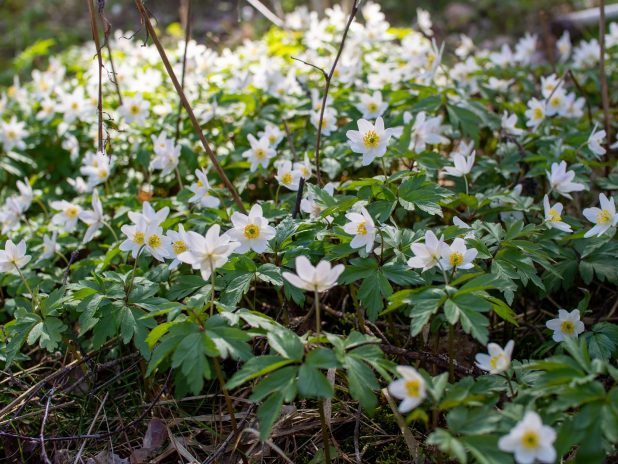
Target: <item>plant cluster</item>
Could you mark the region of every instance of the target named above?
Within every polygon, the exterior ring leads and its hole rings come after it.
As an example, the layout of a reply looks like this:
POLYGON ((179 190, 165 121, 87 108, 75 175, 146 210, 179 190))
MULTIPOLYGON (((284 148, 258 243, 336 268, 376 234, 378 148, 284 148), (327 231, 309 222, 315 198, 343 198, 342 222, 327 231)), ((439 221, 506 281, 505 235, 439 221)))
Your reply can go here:
POLYGON ((167 54, 205 136, 243 203, 238 206, 184 113, 156 48, 118 34, 108 39, 115 70, 106 55, 102 86, 104 138, 97 132, 98 66, 91 43, 50 58, 47 69, 33 71, 29 82, 16 82, 0 96, 1 196, 0 309, 0 360, 5 370, 28 362, 34 346, 49 352, 90 351, 114 344, 137 350, 146 362, 145 375, 162 379, 170 371, 177 397, 213 389, 223 395, 235 430, 235 413, 254 402, 261 440, 267 440, 285 404, 306 400, 319 413, 326 461, 342 453, 329 417, 342 401, 355 401, 369 417, 378 409, 400 425, 413 458, 500 463, 558 462, 564 457, 587 463, 602 462, 618 444, 618 328, 616 324, 618 269, 617 214, 613 193, 618 187, 609 122, 603 114, 598 60, 604 59, 611 102, 618 99, 618 23, 610 24, 604 57, 597 39, 572 44, 567 33, 557 43, 555 64, 548 61, 535 34, 496 50, 481 50, 466 36, 455 49, 433 40, 431 17, 421 11, 416 29, 392 29, 375 3, 366 3, 348 30, 348 14, 335 6, 322 17, 300 10, 285 17, 285 28, 272 28, 264 38, 217 52, 193 41, 169 44, 167 54), (235 403, 232 392, 249 400, 235 403))

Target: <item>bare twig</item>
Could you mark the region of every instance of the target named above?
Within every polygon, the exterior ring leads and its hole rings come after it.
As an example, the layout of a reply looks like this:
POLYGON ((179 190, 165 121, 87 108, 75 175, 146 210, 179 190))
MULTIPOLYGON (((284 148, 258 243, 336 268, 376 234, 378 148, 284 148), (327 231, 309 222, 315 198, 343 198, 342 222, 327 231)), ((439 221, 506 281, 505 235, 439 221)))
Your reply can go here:
POLYGON ((264 5, 260 0, 246 0, 252 6, 259 12, 267 19, 272 22, 275 26, 280 27, 284 27, 284 22, 264 5))
POLYGON ((77 257, 79 253, 79 250, 74 250, 71 254, 64 273, 63 280, 63 287, 67 283, 70 273, 70 268, 72 264, 77 257))
POLYGON ((606 148, 609 152, 609 147, 611 138, 610 129, 611 131, 609 108, 608 86, 605 65, 605 52, 606 48, 605 39, 606 26, 605 5, 605 0, 600 0, 599 11, 600 9, 599 26, 599 41, 600 47, 599 70, 602 103, 604 119, 604 126, 606 134, 606 148))
MULTIPOLYGON (((290 464, 294 464, 292 460, 290 460, 280 448, 269 439, 264 442, 283 459, 286 463, 290 464)), ((259 432, 253 428, 247 427, 240 432, 243 433, 249 433, 259 438, 259 432)))
POLYGON ((246 213, 246 210, 240 197, 236 189, 223 170, 214 152, 208 143, 204 135, 200 125, 186 96, 177 78, 164 49, 159 40, 156 32, 150 20, 148 12, 142 0, 135 0, 136 6, 142 18, 142 20, 147 30, 148 35, 152 40, 159 53, 168 74, 185 108, 202 145, 219 176, 232 196, 238 207, 241 212, 246 213))
POLYGON ((344 31, 340 45, 334 61, 329 73, 325 77, 326 81, 324 91, 317 130, 317 134, 315 152, 315 160, 317 185, 321 187, 320 158, 319 160, 320 153, 321 137, 324 114, 331 83, 336 67, 341 56, 350 27, 359 9, 359 0, 354 0, 354 4, 344 31))
POLYGON ((98 124, 98 152, 104 152, 103 129, 103 121, 102 98, 102 73, 103 65, 101 53, 101 48, 97 23, 95 13, 92 2, 92 0, 86 0, 90 15, 91 27, 93 39, 95 43, 97 60, 98 60, 98 100, 97 104, 98 124))
POLYGON ((322 68, 316 65, 303 60, 292 56, 291 57, 292 60, 298 61, 319 71, 321 72, 324 78, 328 80, 328 73, 322 68))
POLYGON ((55 389, 52 387, 47 395, 47 400, 44 414, 41 425, 40 431, 40 435, 41 453, 43 461, 47 464, 52 464, 47 454, 45 447, 44 429, 48 418, 50 405, 54 394, 55 389))
MULTIPOLYGON (((185 40, 182 63, 181 82, 181 86, 184 91, 186 70, 186 66, 188 47, 189 42, 191 35, 191 0, 186 0, 185 31, 185 40)), ((182 105, 183 107, 182 99, 179 99, 178 105, 175 138, 175 142, 177 143, 179 138, 180 132, 180 125, 182 113, 182 105)))
POLYGON ((112 71, 112 78, 110 78, 115 87, 119 101, 119 104, 122 105, 123 103, 122 95, 120 89, 118 81, 112 54, 111 46, 110 45, 109 40, 106 40, 106 46, 109 56, 110 63, 112 71))
MULTIPOLYGON (((104 397, 100 404, 90 425, 87 433, 89 436, 92 432, 100 414, 108 398, 109 392, 106 392, 104 397)), ((78 464, 88 439, 84 439, 74 460, 74 464, 78 464)))

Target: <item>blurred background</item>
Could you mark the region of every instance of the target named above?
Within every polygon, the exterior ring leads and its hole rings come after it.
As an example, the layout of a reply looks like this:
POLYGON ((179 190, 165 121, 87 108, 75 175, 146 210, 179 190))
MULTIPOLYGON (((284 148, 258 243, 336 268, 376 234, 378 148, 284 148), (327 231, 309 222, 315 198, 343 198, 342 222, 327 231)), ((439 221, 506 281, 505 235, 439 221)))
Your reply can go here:
MULTIPOLYGON (((539 32, 547 31, 556 16, 597 5, 597 1, 587 0, 378 0, 390 21, 395 26, 405 27, 414 25, 418 6, 432 12, 436 33, 439 38, 464 32, 478 42, 490 38, 500 41, 516 38, 528 30, 539 32)), ((0 85, 9 85, 14 74, 27 72, 38 55, 61 50, 69 45, 79 43, 91 37, 86 0, 0 0, 0 85)), ((271 25, 244 0, 192 0, 191 22, 195 39, 215 47, 223 41, 227 44, 260 34, 271 25)), ((148 0, 147 5, 162 27, 171 33, 183 34, 180 23, 187 0, 148 0)), ((133 0, 106 0, 105 11, 114 29, 139 30, 139 21, 133 0)), ((302 5, 321 11, 337 2, 347 9, 352 0, 261 0, 265 5, 280 15, 302 5)))

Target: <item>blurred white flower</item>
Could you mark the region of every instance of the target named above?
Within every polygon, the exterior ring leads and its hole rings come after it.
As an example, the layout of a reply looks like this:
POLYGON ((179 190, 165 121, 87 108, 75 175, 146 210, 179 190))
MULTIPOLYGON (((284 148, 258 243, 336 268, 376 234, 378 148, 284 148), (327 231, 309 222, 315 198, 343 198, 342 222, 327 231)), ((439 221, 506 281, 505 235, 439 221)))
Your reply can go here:
POLYGON ((576 309, 570 312, 563 309, 559 309, 558 314, 558 318, 550 320, 546 322, 546 327, 554 332, 552 335, 553 341, 560 342, 569 337, 577 338, 585 329, 584 323, 580 320, 580 311, 576 309))
POLYGON ((190 264, 193 269, 199 269, 204 280, 208 280, 217 268, 222 266, 227 262, 229 257, 240 244, 231 240, 227 234, 220 234, 220 226, 217 223, 209 228, 205 236, 199 234, 191 231, 187 232, 187 236, 189 249, 176 257, 181 261, 190 264))
POLYGON ((508 435, 501 437, 498 442, 498 448, 503 451, 513 453, 517 464, 531 464, 536 460, 543 463, 552 463, 556 461, 557 454, 553 444, 557 436, 555 430, 551 427, 543 425, 541 418, 536 412, 528 411, 520 422, 518 422, 508 435))
POLYGON ((75 230, 82 208, 78 205, 64 200, 52 201, 50 204, 51 208, 59 212, 52 217, 52 223, 58 226, 63 230, 70 233, 75 230))
POLYGON ((255 172, 260 165, 266 170, 271 159, 276 156, 276 151, 272 148, 267 136, 263 136, 258 140, 250 133, 247 138, 250 144, 251 148, 243 153, 242 157, 247 159, 251 164, 250 171, 255 172))
POLYGON ((27 250, 25 241, 23 240, 16 245, 11 240, 7 240, 5 244, 4 250, 0 250, 0 272, 9 273, 19 273, 19 270, 25 266, 30 260, 32 256, 26 255, 27 250))
POLYGON ((504 349, 495 343, 488 343, 487 348, 489 354, 477 353, 475 358, 477 366, 481 369, 487 371, 491 374, 499 374, 505 371, 509 368, 511 362, 511 358, 514 346, 513 340, 511 340, 505 345, 504 349))
POLYGON ((425 244, 413 243, 411 246, 411 250, 415 256, 409 259, 407 263, 410 268, 422 268, 421 272, 424 272, 439 264, 440 259, 446 246, 443 235, 439 240, 432 231, 428 230, 425 234, 425 244))
POLYGON ((560 163, 552 163, 551 168, 551 172, 546 171, 551 190, 556 192, 568 198, 573 198, 569 193, 573 192, 585 190, 585 186, 581 183, 573 182, 575 176, 575 172, 571 170, 567 171, 567 165, 565 161, 561 161, 560 163))
POLYGON ((196 203, 205 208, 217 208, 221 201, 216 197, 209 194, 211 190, 206 171, 202 168, 195 171, 196 181, 189 186, 189 190, 194 194, 188 201, 191 203, 196 203))
POLYGON ((264 218, 261 206, 256 203, 251 209, 248 215, 237 212, 232 213, 231 220, 233 227, 226 233, 233 239, 241 244, 235 251, 237 253, 245 253, 250 250, 260 253, 265 253, 269 241, 275 236, 276 230, 268 224, 268 220, 264 218))
POLYGON ((400 413, 404 414, 409 412, 421 404, 426 397, 426 384, 424 379, 415 368, 408 366, 397 366, 397 371, 402 378, 394 381, 388 386, 388 390, 391 395, 397 399, 402 400, 398 409, 400 413))

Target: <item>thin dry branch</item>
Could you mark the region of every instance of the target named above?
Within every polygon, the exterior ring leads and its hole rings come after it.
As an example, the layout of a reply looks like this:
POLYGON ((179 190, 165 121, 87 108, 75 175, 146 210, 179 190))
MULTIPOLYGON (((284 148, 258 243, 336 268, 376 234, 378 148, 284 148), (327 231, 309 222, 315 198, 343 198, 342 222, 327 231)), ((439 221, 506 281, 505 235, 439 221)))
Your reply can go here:
POLYGON ((148 12, 142 0, 135 0, 136 6, 141 16, 149 37, 151 38, 158 51, 167 72, 179 96, 197 134, 203 147, 219 176, 232 196, 238 207, 241 212, 245 213, 247 212, 239 195, 236 189, 223 170, 214 152, 208 143, 205 137, 201 127, 185 94, 180 83, 177 78, 165 51, 150 20, 148 12))
POLYGON ((103 64, 101 52, 101 44, 100 44, 98 28, 94 8, 91 0, 86 0, 89 10, 92 34, 96 49, 96 53, 98 64, 98 100, 97 105, 98 127, 97 136, 98 134, 98 152, 104 152, 103 126, 102 93, 102 76, 103 64))
MULTIPOLYGON (((321 134, 324 114, 331 83, 336 67, 341 56, 350 27, 358 11, 360 2, 359 0, 354 0, 353 6, 343 34, 342 39, 332 66, 329 73, 325 77, 326 80, 317 131, 315 154, 316 176, 318 186, 321 186, 320 158, 321 134)), ((313 65, 309 65, 318 69, 322 69, 313 65)))
POLYGON ((605 65, 605 52, 606 48, 605 39, 606 25, 605 4, 605 0, 600 0, 600 4, 599 8, 600 12, 599 21, 599 42, 600 46, 599 69, 599 73, 601 89, 601 93, 604 121, 604 126, 606 134, 606 148, 609 152, 609 148, 611 137, 611 132, 609 106, 608 86, 605 65))

